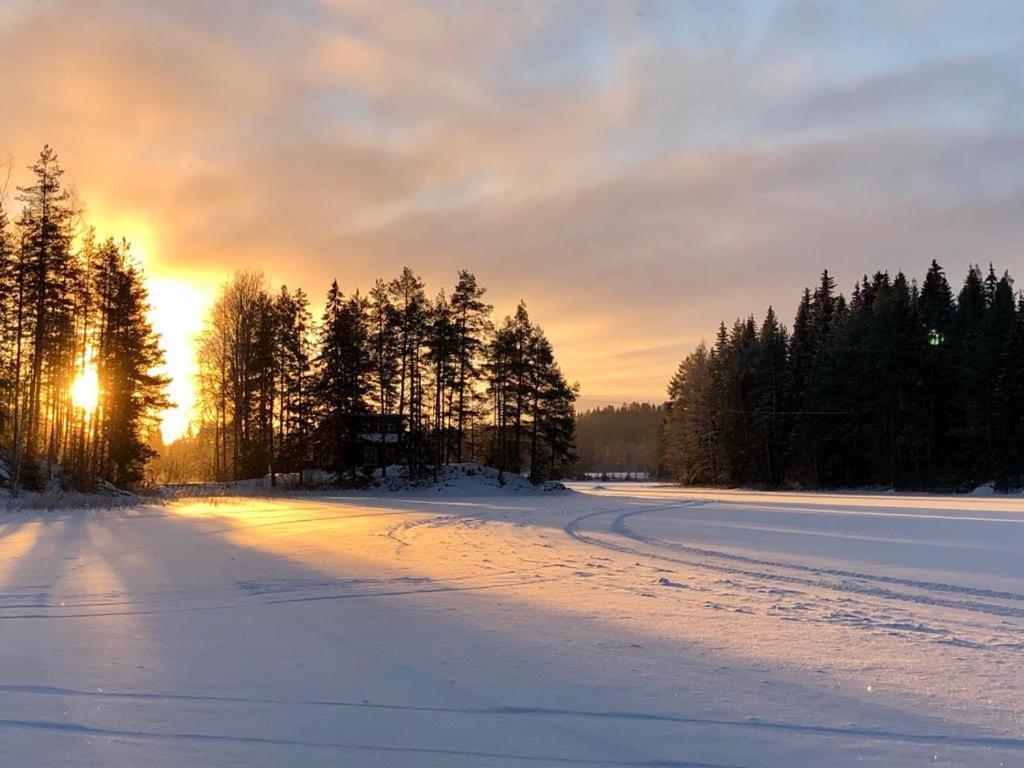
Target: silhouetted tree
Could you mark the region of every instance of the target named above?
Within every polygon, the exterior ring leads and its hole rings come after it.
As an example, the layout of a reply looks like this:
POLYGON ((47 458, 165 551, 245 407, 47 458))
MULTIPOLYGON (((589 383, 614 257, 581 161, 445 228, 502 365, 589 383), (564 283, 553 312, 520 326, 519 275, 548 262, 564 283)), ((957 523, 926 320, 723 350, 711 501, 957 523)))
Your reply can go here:
POLYGON ((940 266, 933 261, 919 290, 902 272, 893 278, 885 271, 857 280, 848 303, 824 271, 816 289, 803 291, 790 338, 771 310, 758 330, 751 318, 720 329, 711 351, 703 345, 685 359, 670 383, 668 413, 662 432, 662 457, 668 472, 683 482, 733 485, 866 486, 962 488, 993 479, 1002 487, 1015 487, 1021 482, 1024 409, 1019 405, 1024 371, 1020 353, 1024 346, 1020 302, 1015 301, 1011 277, 971 266, 956 301, 940 266))
POLYGON ((320 339, 315 390, 318 404, 320 421, 318 430, 326 464, 338 473, 339 479, 354 483, 358 480, 356 471, 362 465, 362 457, 358 455, 359 435, 369 431, 366 417, 369 412, 367 400, 371 385, 370 376, 373 365, 368 338, 367 301, 357 293, 346 300, 335 280, 329 289, 320 326, 320 339))

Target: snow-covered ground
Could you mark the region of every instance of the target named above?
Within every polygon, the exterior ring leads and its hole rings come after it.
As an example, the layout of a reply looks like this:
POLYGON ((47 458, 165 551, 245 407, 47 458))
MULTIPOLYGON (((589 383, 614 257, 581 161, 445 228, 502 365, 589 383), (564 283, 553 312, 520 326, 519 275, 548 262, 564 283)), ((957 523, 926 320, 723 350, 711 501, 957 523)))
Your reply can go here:
POLYGON ((15 766, 119 767, 558 766, 1024 766, 1024 499, 685 491, 645 484, 577 485, 581 493, 376 492, 269 499, 182 501, 159 507, 64 513, 10 513, 0 521, 0 764, 15 766))

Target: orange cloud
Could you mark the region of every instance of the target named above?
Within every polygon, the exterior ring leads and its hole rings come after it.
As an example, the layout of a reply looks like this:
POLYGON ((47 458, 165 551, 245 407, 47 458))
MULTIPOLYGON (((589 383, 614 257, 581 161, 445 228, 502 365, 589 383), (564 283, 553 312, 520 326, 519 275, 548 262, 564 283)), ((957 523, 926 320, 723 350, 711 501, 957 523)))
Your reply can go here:
POLYGON ((523 297, 555 343, 567 375, 581 382, 585 396, 659 399, 679 357, 724 320, 774 304, 786 319, 801 287, 827 264, 846 285, 860 273, 885 265, 917 272, 934 256, 955 271, 968 261, 1004 260, 1024 243, 1021 223, 1022 129, 1011 77, 1021 57, 1005 38, 1013 24, 965 11, 936 9, 925 33, 920 12, 893 18, 834 10, 807 16, 786 3, 764 17, 718 5, 544 2, 441 5, 347 0, 254 6, 243 2, 126 3, 65 1, 0 5, 0 69, 4 74, 3 152, 12 153, 20 171, 46 141, 54 144, 97 225, 136 240, 152 277, 205 290, 238 267, 261 266, 274 283, 302 284, 315 298, 335 276, 348 291, 412 264, 436 290, 464 266, 476 271, 502 314, 523 297), (888 48, 848 56, 850 21, 867 41, 884 31, 888 48), (971 56, 957 55, 949 29, 969 37, 971 56))

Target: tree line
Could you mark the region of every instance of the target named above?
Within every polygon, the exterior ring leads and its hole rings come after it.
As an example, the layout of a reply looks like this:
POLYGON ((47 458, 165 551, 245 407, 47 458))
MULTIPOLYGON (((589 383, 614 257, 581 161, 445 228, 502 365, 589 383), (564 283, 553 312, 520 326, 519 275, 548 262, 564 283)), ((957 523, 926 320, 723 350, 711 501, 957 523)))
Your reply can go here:
POLYGON ((536 482, 564 475, 573 461, 575 387, 567 383, 543 330, 531 320, 524 303, 496 326, 482 286, 469 271, 460 271, 453 289, 429 299, 422 279, 407 267, 391 281, 377 280, 368 293, 344 293, 336 281, 327 289, 322 315, 314 321, 306 292, 284 286, 274 293, 259 272, 239 272, 221 288, 198 346, 198 425, 190 437, 201 476, 223 480, 296 473, 301 484, 305 467, 332 470, 341 482, 360 483, 368 463, 402 463, 412 479, 422 479, 447 462, 482 461, 509 472, 526 473, 536 482), (366 448, 380 452, 367 461, 366 448))
POLYGON ((759 325, 751 316, 720 327, 713 346, 702 344, 682 361, 669 386, 668 414, 661 430, 662 472, 684 483, 737 486, 851 487, 878 486, 912 489, 961 490, 992 480, 1000 489, 1019 488, 1024 484, 1024 298, 1015 293, 1011 276, 971 265, 956 296, 939 264, 933 261, 920 285, 900 273, 879 272, 856 282, 849 299, 836 292, 834 278, 825 270, 816 288, 803 291, 791 331, 782 325, 771 307, 759 325))
POLYGON ((617 406, 609 405, 580 413, 577 418, 577 452, 579 459, 575 469, 580 474, 614 472, 655 474, 659 465, 659 428, 666 415, 665 406, 636 402, 617 406))
POLYGON ((41 489, 58 480, 65 487, 92 489, 103 478, 125 487, 139 483, 152 452, 147 443, 147 432, 155 426, 159 411, 168 406, 165 378, 155 372, 164 360, 157 337, 147 319, 149 308, 144 277, 125 240, 99 240, 62 180, 64 172, 53 149, 46 145, 32 166, 30 182, 13 190, 21 209, 13 216, 6 206, 7 188, 0 190, 0 453, 3 457, 2 476, 12 491, 41 489))

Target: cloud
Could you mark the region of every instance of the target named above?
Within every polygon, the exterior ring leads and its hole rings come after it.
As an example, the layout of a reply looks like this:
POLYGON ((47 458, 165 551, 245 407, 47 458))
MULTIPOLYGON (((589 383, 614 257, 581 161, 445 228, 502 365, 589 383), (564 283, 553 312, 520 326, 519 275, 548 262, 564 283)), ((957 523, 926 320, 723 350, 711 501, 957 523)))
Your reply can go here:
POLYGON ((843 284, 883 266, 919 274, 932 256, 944 261, 954 276, 970 261, 993 261, 1018 271, 1024 231, 1019 212, 1024 193, 1024 109, 1020 82, 1022 13, 1014 3, 923 2, 562 2, 514 3, 388 2, 386 14, 370 0, 291 3, 68 2, 7 3, 0 14, 0 69, 4 74, 4 145, 23 167, 46 140, 57 147, 72 179, 97 218, 145 225, 159 275, 227 275, 236 267, 259 265, 276 281, 301 284, 317 296, 336 275, 345 287, 364 287, 410 263, 436 290, 464 266, 476 271, 502 313, 524 297, 557 346, 566 371, 592 399, 659 398, 678 358, 725 320, 773 305, 787 319, 802 286, 827 265, 843 284))

